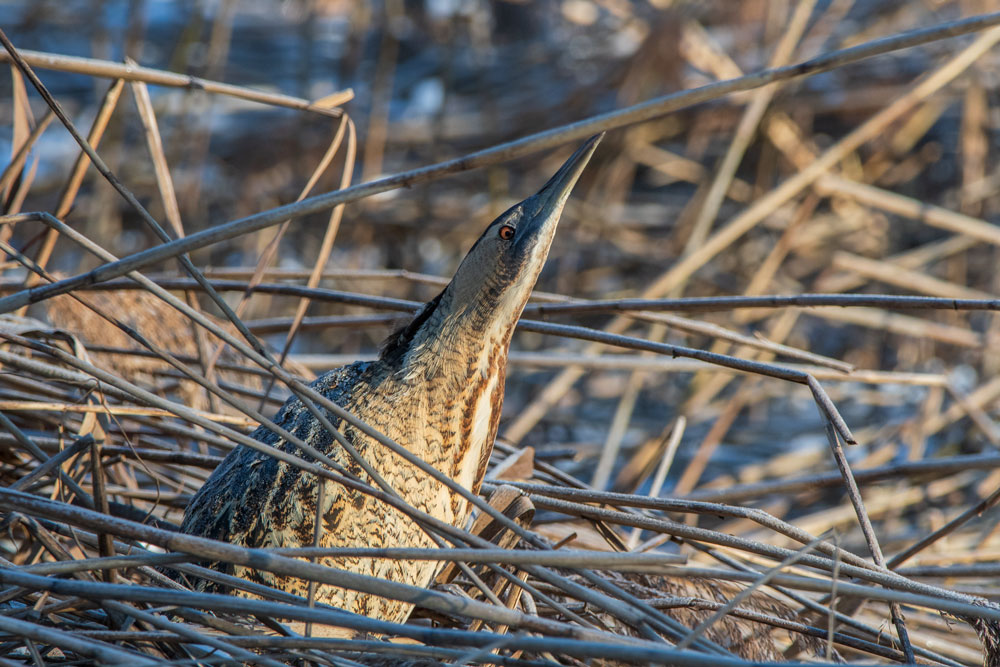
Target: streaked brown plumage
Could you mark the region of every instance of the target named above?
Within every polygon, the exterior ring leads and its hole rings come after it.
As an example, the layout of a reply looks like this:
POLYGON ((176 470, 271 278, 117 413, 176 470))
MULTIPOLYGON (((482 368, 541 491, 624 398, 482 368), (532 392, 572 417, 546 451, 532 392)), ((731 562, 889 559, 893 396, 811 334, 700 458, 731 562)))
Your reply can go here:
MULTIPOLYGON (((564 203, 601 137, 593 137, 578 150, 539 193, 514 206, 490 224, 463 261, 449 285, 406 326, 387 340, 377 361, 352 364, 321 376, 312 387, 470 490, 478 492, 497 431, 503 398, 506 360, 511 334, 545 261, 564 203)), ((235 449, 213 473, 187 509, 182 528, 186 532, 250 547, 312 546, 318 489, 316 477, 244 446, 235 449)), ((328 547, 427 547, 435 545, 411 519, 369 496, 325 482, 320 545, 328 547)), ((407 502, 437 518, 458 526, 468 515, 467 502, 393 452, 330 415, 331 420, 366 459, 407 502)), ((280 411, 274 421, 363 479, 366 475, 299 400, 291 399, 280 411)), ((324 565, 420 586, 429 585, 438 566, 435 562, 325 558, 324 565)), ((315 600, 375 618, 402 622, 410 614, 409 604, 330 586, 319 586, 315 600)), ((305 596, 307 583, 265 572, 218 563, 212 567, 283 590, 305 596)), ((293 453, 293 447, 263 426, 252 437, 293 453)))

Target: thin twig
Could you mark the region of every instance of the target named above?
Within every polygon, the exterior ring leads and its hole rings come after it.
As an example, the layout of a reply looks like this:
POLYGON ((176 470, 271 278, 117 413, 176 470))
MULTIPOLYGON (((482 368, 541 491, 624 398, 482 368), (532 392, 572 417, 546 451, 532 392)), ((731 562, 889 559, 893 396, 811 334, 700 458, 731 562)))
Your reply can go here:
MULTIPOLYGON (((225 95, 268 105, 288 107, 333 116, 341 115, 342 111, 338 107, 353 99, 354 94, 350 88, 322 99, 322 105, 304 99, 261 91, 239 86, 137 65, 124 64, 103 60, 28 50, 18 50, 25 61, 34 68, 76 73, 92 76, 143 82, 156 85, 201 90, 209 93, 225 95)), ((0 62, 12 62, 10 54, 0 52, 0 62)))

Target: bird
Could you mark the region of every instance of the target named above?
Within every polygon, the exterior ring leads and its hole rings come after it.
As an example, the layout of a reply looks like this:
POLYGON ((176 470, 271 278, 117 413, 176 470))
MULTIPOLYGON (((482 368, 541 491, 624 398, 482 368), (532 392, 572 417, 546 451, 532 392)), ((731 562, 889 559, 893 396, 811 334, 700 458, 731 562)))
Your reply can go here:
MULTIPOLYGON (((490 223, 465 256, 448 285, 407 323, 384 340, 377 360, 361 361, 325 373, 310 385, 316 391, 398 443, 473 493, 479 492, 496 436, 503 403, 507 356, 513 331, 547 258, 565 203, 604 134, 585 141, 537 193, 514 205, 490 223)), ((433 547, 436 543, 409 517, 378 499, 329 480, 325 480, 242 444, 227 455, 188 504, 181 527, 182 532, 252 548, 313 546, 317 536, 320 547, 433 547), (314 525, 317 514, 321 517, 319 532, 314 525)), ((327 413, 329 421, 408 504, 454 526, 463 526, 471 512, 468 501, 353 426, 327 413)), ((368 476, 301 400, 293 396, 276 414, 274 422, 364 480, 368 476)), ((429 587, 440 565, 433 561, 322 557, 317 561, 326 566, 422 587, 429 587)), ((321 583, 313 593, 315 601, 381 620, 405 623, 414 605, 321 583)), ((243 566, 219 562, 209 564, 214 570, 306 597, 309 582, 243 566)), ((296 447, 262 424, 251 434, 257 440, 295 454, 296 447)), ((203 580, 197 584, 201 591, 222 592, 221 585, 203 580)), ((246 591, 229 590, 238 595, 254 597, 246 591)))

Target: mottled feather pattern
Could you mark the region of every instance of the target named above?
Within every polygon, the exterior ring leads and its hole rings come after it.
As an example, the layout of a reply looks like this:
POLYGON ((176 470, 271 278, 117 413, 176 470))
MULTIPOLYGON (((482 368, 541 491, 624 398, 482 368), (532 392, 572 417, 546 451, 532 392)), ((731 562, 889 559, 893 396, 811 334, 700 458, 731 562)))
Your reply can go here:
MULTIPOLYGON (((234 449, 213 472, 187 508, 182 526, 182 531, 232 543, 235 535, 246 535, 245 546, 264 546, 262 533, 264 520, 259 511, 271 501, 286 497, 296 474, 287 475, 289 466, 268 455, 242 445, 234 449)), ((320 451, 329 451, 332 438, 328 433, 314 433, 314 416, 296 397, 288 400, 272 420, 298 437, 309 441, 311 435, 319 437, 310 443, 320 451)), ((328 372, 312 383, 311 387, 340 406, 370 362, 360 362, 328 372)), ((260 426, 251 435, 254 439, 309 460, 309 456, 285 441, 266 427, 260 426)), ((213 564, 214 569, 223 569, 220 564, 213 564)), ((223 571, 234 574, 230 566, 223 571)), ((335 425, 339 420, 331 416, 331 420, 335 425)))
MULTIPOLYGON (((358 363, 326 373, 311 386, 323 395, 353 413, 363 415, 366 422, 467 487, 478 487, 496 435, 502 399, 502 369, 486 406, 480 399, 491 375, 464 363, 468 373, 442 374, 432 369, 443 367, 433 363, 418 377, 380 361, 358 363), (487 431, 472 438, 477 408, 489 410, 487 431)), ((312 546, 318 489, 316 477, 247 447, 239 445, 219 466, 189 505, 182 530, 247 547, 312 546)), ((360 547, 435 546, 428 536, 408 517, 366 495, 326 481, 319 546, 360 547)), ((328 413, 330 420, 400 495, 414 506, 448 523, 461 524, 469 512, 467 502, 396 454, 328 413)), ((367 482, 367 475, 332 438, 299 399, 290 399, 276 416, 274 421, 367 482)), ((433 562, 320 558, 323 565, 422 586, 429 585, 439 565, 433 562)), ((330 586, 319 586, 316 600, 386 620, 404 621, 412 605, 330 586)), ((215 569, 302 596, 307 593, 307 582, 237 566, 211 565, 215 569)), ((251 435, 256 439, 307 459, 311 458, 263 426, 251 435)), ((422 351, 449 365, 453 352, 430 346, 422 351)), ((503 364, 507 349, 486 357, 491 364, 503 364)), ((220 590, 218 586, 202 581, 203 590, 220 590)))

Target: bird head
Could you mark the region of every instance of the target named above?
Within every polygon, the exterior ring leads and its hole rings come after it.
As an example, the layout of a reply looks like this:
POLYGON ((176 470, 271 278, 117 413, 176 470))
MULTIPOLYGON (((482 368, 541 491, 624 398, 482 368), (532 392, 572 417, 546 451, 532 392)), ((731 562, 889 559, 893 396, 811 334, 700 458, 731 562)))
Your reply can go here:
POLYGON ((439 340, 472 332, 480 334, 485 339, 495 339, 498 335, 508 340, 546 260, 562 211, 573 188, 601 139, 603 134, 588 139, 537 193, 514 205, 490 223, 462 261, 450 283, 436 298, 426 304, 412 321, 387 339, 383 347, 382 358, 389 361, 405 359, 409 353, 424 347, 428 340, 439 340))

